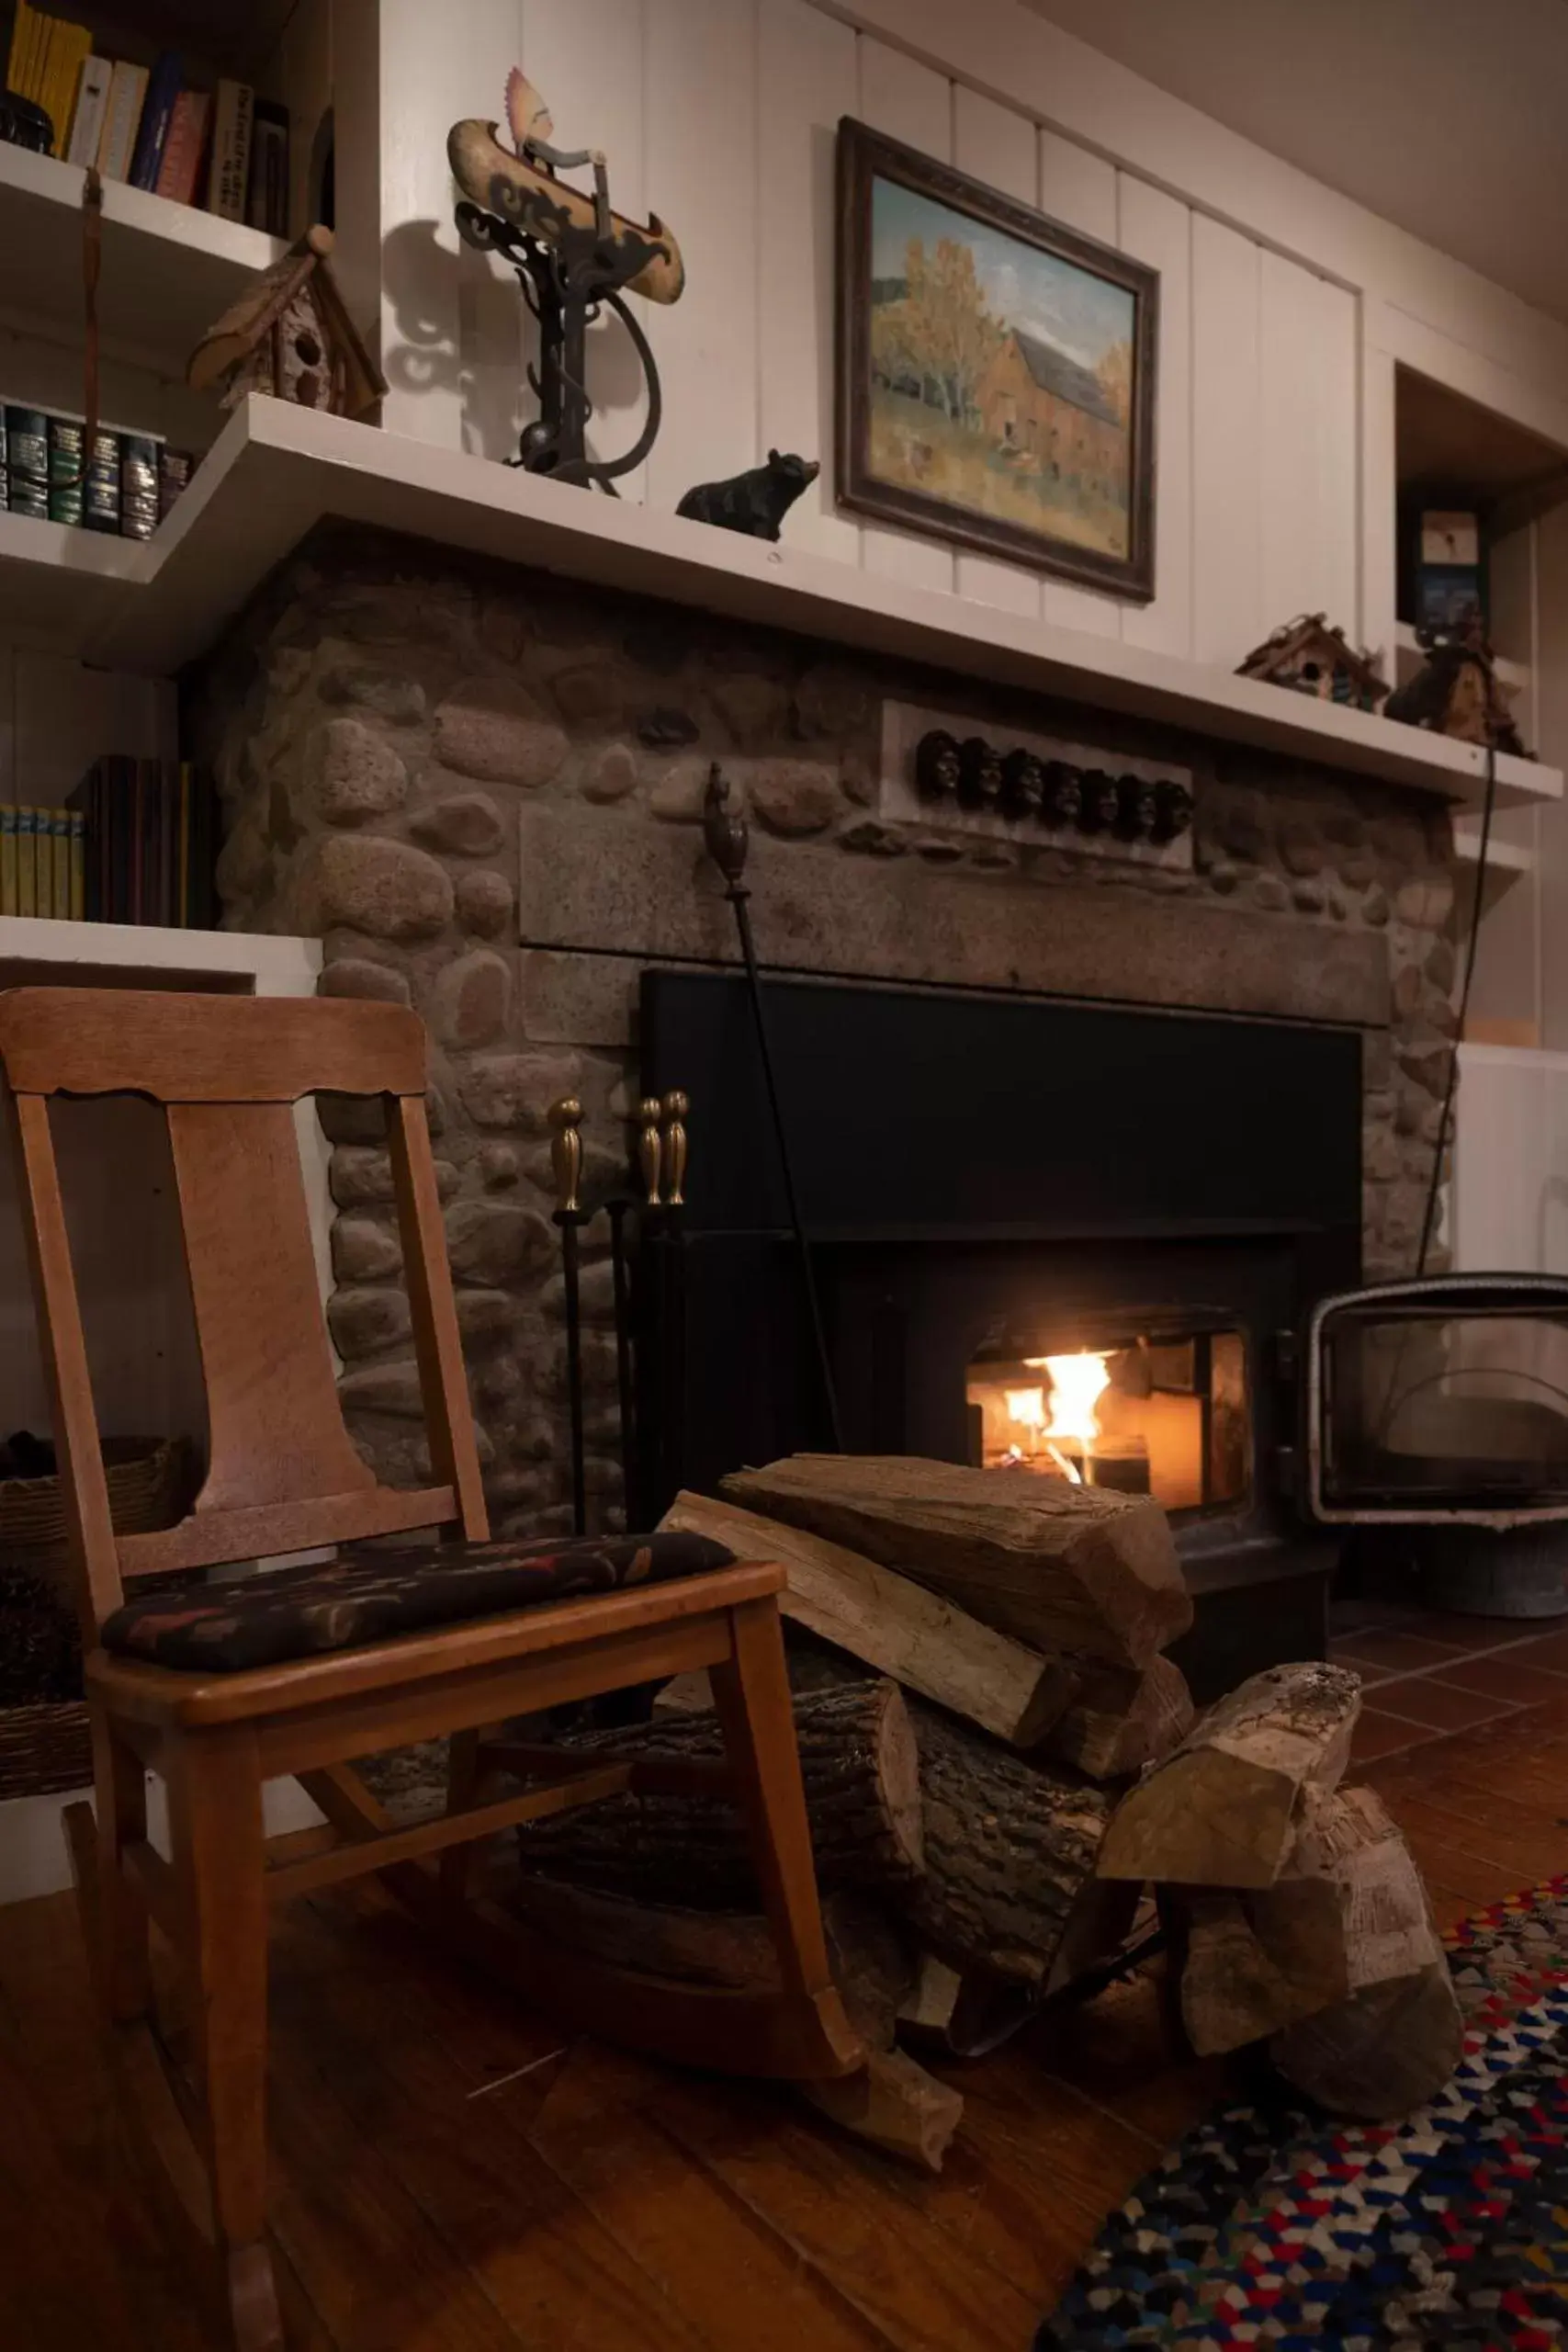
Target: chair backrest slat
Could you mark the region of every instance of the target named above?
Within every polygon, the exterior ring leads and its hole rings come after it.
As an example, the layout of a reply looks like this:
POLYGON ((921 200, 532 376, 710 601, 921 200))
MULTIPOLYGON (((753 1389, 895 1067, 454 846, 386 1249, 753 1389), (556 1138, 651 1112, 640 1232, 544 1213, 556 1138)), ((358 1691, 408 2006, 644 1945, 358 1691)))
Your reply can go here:
POLYGON ((0 1052, 14 1102, 31 1261, 85 1630, 89 1637, 120 1598, 120 1577, 229 1561, 456 1521, 468 1538, 489 1533, 423 1103, 426 1052, 423 1024, 406 1009, 377 1003, 27 988, 0 994, 0 1052), (116 1539, 112 1528, 49 1114, 50 1094, 150 1094, 165 1111, 208 1406, 209 1468, 191 1512, 175 1529, 116 1539), (436 1484, 418 1493, 381 1487, 355 1448, 342 1417, 324 1325, 291 1104, 321 1090, 384 1096, 422 1390, 436 1484))
POLYGON ((291 1105, 271 1102, 174 1103, 166 1114, 209 1408, 209 1465, 197 1509, 216 1510, 372 1490, 376 1476, 355 1450, 344 1422, 319 1304, 319 1286, 291 1105))

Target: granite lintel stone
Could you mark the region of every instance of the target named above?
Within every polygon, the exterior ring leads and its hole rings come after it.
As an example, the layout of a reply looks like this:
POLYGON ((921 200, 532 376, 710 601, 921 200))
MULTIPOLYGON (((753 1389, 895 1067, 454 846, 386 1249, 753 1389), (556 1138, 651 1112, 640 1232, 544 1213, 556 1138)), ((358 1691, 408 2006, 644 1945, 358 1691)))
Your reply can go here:
MULTIPOLYGON (((1129 900, 1125 924, 1110 920, 1107 890, 1061 886, 1045 890, 929 868, 919 860, 872 861, 799 842, 780 844, 754 832, 747 871, 760 956, 767 967, 889 981, 1004 989, 1384 1026, 1391 1016, 1386 946, 1381 937, 1179 898, 1129 900), (1135 926, 1136 966, 1129 965, 1129 926, 1135 926)), ((574 807, 525 809, 520 827, 519 931, 525 947, 569 949, 606 941, 633 961, 733 961, 734 922, 716 870, 692 835, 574 807)))

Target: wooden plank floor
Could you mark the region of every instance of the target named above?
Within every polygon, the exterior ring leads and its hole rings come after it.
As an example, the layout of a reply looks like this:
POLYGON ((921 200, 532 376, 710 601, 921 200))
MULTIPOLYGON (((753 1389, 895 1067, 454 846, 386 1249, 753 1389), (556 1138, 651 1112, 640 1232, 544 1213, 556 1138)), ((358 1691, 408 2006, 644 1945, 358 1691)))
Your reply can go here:
MULTIPOLYGON (((298 1905, 279 1922, 275 1950, 274 2221, 292 2343, 302 2352, 1021 2352, 1099 2222, 1156 2154, 1228 2082, 1223 2069, 1168 2055, 1156 1983, 1142 1979, 982 2064, 952 2070, 969 2104, 943 2177, 931 2182, 834 2135, 784 2093, 671 2075, 556 2031, 551 2024, 435 1956, 400 1919, 333 1895, 298 1905)), ((72 1908, 65 1897, 0 1909, 0 2352, 197 2352, 204 2341, 111 2123, 72 1908)), ((1367 1765, 1415 1842, 1445 1922, 1568 1866, 1568 1673, 1561 1685, 1505 1718, 1367 1765)))

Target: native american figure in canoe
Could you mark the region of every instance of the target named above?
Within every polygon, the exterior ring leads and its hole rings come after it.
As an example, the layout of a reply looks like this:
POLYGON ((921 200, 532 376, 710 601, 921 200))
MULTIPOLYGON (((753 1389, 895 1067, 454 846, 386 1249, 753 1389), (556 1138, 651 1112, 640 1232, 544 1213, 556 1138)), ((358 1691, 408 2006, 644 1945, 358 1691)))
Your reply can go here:
POLYGON ((506 113, 513 148, 501 143, 498 124, 476 119, 457 122, 448 136, 448 156, 454 177, 468 201, 547 247, 591 231, 618 288, 666 305, 678 300, 684 288, 684 269, 679 244, 661 221, 651 213, 646 227, 628 220, 610 209, 605 155, 596 149, 567 150, 554 144, 554 122, 542 95, 514 68, 506 84, 506 113), (592 168, 594 185, 592 197, 559 176, 563 171, 592 168))

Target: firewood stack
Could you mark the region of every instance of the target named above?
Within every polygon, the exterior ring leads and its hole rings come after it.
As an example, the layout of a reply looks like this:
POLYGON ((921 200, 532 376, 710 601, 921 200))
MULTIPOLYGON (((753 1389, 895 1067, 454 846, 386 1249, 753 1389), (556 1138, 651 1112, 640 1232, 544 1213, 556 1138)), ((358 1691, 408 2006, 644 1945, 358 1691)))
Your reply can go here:
MULTIPOLYGON (((1458 2015, 1415 1864, 1375 1796, 1337 1790, 1360 1700, 1355 1676, 1320 1664, 1279 1668, 1241 1687, 1197 1723, 1182 1675, 1161 1652, 1191 1623, 1191 1608, 1165 1514, 1151 1499, 1040 1476, 908 1459, 803 1455, 730 1476, 722 1500, 682 1493, 662 1524, 719 1538, 739 1556, 781 1562, 804 1780, 836 1974, 873 2061, 852 2083, 801 2087, 825 2112, 879 2144, 937 2167, 963 2104, 895 2043, 962 2057, 994 2047, 1048 1999, 1116 1957, 1151 1886, 1180 1955, 1182 2016, 1197 2050, 1220 2052, 1266 2039, 1282 2073, 1328 2105, 1357 2115, 1401 2113, 1440 2086, 1458 2055, 1458 2015)), ((705 1797, 626 1795, 524 1828, 519 1904, 559 1941, 687 1980, 737 1985, 763 1982, 772 1956, 738 1822, 705 1797)), ((663 1694, 652 1725, 572 1735, 581 1747, 705 1758, 723 1752, 703 1678, 663 1694)))

